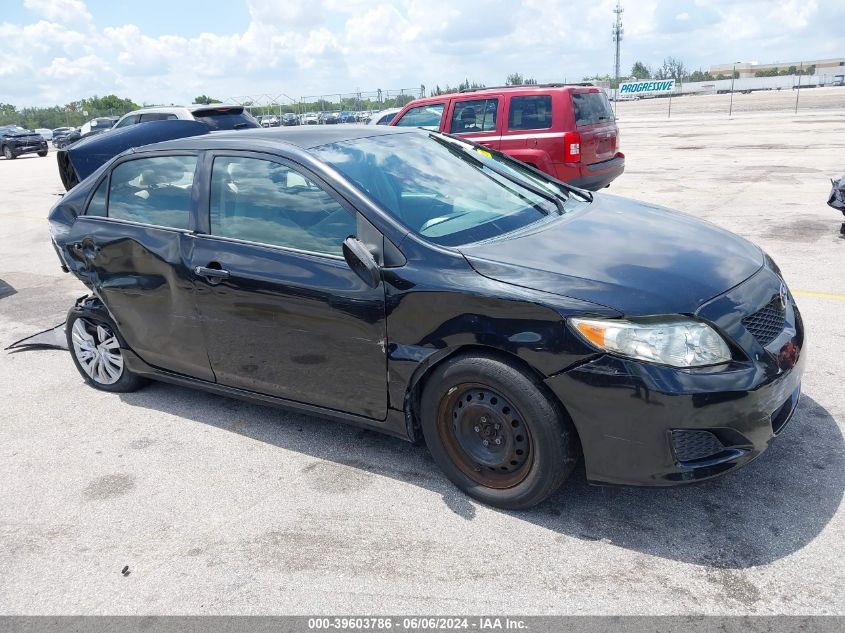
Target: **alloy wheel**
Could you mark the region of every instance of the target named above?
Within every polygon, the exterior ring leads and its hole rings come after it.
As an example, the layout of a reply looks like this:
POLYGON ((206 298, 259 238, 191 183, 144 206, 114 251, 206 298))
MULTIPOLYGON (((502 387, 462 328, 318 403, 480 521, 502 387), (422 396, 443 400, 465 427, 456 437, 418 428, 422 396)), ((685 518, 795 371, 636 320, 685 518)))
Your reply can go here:
POLYGON ((115 335, 107 326, 89 321, 83 318, 77 318, 72 325, 71 337, 74 355, 85 373, 93 380, 98 383, 108 385, 116 383, 122 376, 124 369, 124 364, 119 343, 115 335))

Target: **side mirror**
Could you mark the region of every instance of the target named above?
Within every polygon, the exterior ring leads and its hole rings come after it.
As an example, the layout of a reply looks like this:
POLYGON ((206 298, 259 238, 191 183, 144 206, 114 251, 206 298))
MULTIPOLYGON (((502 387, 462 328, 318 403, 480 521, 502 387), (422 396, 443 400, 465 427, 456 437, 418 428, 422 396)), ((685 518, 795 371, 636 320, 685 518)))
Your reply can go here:
POLYGON ((344 258, 349 266, 369 287, 373 288, 377 287, 380 281, 380 269, 372 255, 362 242, 352 236, 345 238, 342 247, 344 258))

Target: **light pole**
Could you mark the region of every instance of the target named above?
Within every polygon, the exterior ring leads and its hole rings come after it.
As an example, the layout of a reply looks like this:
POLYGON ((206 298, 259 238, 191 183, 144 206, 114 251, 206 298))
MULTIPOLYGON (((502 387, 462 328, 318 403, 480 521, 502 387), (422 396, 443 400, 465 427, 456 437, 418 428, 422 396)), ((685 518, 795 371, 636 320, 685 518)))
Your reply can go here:
POLYGON ((734 89, 734 83, 736 75, 735 65, 742 62, 736 61, 733 65, 732 73, 732 77, 729 111, 729 119, 732 115, 732 104, 734 89))
POLYGON ((801 62, 798 77, 798 83, 796 95, 795 109, 795 113, 797 116, 798 108, 798 102, 800 95, 800 91, 803 72, 803 62, 801 62))

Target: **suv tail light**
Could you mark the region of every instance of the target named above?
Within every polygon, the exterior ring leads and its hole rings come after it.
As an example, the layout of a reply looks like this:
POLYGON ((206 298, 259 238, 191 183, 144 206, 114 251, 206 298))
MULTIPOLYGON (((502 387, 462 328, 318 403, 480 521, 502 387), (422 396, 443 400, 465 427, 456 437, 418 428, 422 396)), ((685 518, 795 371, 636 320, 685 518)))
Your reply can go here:
POLYGON ((564 161, 568 163, 579 162, 581 157, 580 146, 581 141, 579 132, 566 132, 564 136, 564 161))

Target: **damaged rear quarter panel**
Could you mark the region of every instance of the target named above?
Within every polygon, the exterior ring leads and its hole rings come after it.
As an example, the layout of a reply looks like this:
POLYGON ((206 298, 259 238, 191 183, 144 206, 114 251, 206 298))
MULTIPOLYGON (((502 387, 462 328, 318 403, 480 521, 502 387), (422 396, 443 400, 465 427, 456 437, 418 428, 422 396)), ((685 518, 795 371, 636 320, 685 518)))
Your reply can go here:
POLYGON ((120 331, 129 347, 150 365, 208 380, 214 380, 205 349, 202 328, 196 310, 194 298, 195 289, 188 265, 194 240, 187 231, 147 226, 101 218, 81 216, 77 219, 67 238, 75 272, 97 295, 116 319, 120 331))

